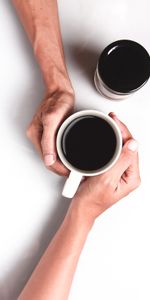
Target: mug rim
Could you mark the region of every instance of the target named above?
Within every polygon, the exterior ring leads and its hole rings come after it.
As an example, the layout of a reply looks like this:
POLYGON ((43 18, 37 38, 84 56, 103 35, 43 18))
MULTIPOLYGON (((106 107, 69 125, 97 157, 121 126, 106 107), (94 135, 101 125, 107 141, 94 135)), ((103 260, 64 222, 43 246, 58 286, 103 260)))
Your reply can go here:
POLYGON ((56 141, 56 145, 58 154, 60 159, 65 166, 71 171, 77 172, 83 176, 93 176, 101 174, 107 171, 108 170, 115 164, 119 157, 122 149, 122 137, 121 132, 118 126, 113 119, 104 113, 100 111, 96 110, 81 110, 79 111, 74 113, 65 120, 60 127, 57 134, 56 141), (110 124, 115 134, 117 142, 116 149, 111 159, 106 165, 99 169, 98 170, 90 171, 81 170, 75 167, 70 163, 68 162, 63 153, 61 146, 61 138, 63 133, 66 128, 70 123, 70 122, 79 117, 86 115, 91 115, 100 117, 110 124))

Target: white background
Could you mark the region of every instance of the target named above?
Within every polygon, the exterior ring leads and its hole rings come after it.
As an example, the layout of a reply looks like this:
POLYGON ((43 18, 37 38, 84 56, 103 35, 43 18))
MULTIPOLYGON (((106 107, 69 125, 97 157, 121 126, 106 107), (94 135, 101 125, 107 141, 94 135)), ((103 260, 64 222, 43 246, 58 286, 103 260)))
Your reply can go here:
MULTIPOLYGON (((93 76, 99 54, 104 47, 111 42, 124 37, 138 41, 150 51, 150 37, 149 33, 150 21, 149 15, 150 9, 150 2, 146 0, 59 0, 59 10, 67 65, 76 94, 76 110, 92 108, 101 110, 105 112, 115 111, 118 115, 128 126, 140 145, 140 164, 142 183, 140 188, 106 212, 99 218, 89 236, 81 257, 70 294, 70 300, 150 300, 150 294, 149 282, 150 274, 150 194, 149 190, 150 146, 149 130, 150 126, 150 93, 149 84, 145 85, 139 92, 127 100, 115 102, 102 98, 95 89, 93 83, 93 76)), ((65 180, 53 174, 46 169, 25 135, 25 130, 44 94, 44 87, 40 72, 33 55, 30 45, 13 7, 10 0, 0 0, 0 136, 1 140, 0 153, 0 293, 0 300, 16 300, 21 290, 51 238, 61 222, 66 212, 70 200, 61 197, 61 191, 65 180)))

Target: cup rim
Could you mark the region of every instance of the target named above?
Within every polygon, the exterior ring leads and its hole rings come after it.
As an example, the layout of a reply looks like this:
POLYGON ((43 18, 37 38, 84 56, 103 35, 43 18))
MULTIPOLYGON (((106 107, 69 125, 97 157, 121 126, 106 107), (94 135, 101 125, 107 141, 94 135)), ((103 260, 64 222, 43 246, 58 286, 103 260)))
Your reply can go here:
POLYGON ((100 56, 97 63, 97 74, 100 81, 100 77, 101 79, 101 80, 106 89, 110 90, 113 93, 121 95, 129 95, 137 91, 144 86, 147 82, 150 76, 150 57, 148 51, 139 43, 133 40, 127 39, 119 39, 121 40, 117 40, 109 44, 105 47, 100 55, 100 56), (109 82, 105 82, 105 78, 103 78, 103 74, 101 74, 100 67, 101 63, 105 60, 105 58, 109 52, 116 48, 121 47, 127 46, 128 44, 128 48, 137 46, 140 50, 145 55, 145 59, 147 59, 147 69, 146 73, 145 78, 141 84, 139 84, 130 89, 126 89, 124 90, 118 89, 118 90, 113 88, 107 83, 109 82))
POLYGON ((101 174, 107 171, 108 170, 115 164, 119 157, 122 149, 122 137, 121 132, 118 126, 113 119, 104 113, 100 111, 96 110, 81 110, 77 112, 76 112, 70 116, 63 122, 58 131, 56 139, 56 145, 58 154, 60 159, 65 166, 71 171, 77 172, 83 175, 84 176, 93 176, 101 174), (65 157, 62 151, 61 146, 61 138, 63 133, 65 129, 69 124, 70 122, 79 117, 85 115, 90 115, 97 116, 102 118, 109 123, 109 124, 113 129, 116 136, 117 142, 117 144, 115 152, 113 156, 109 162, 106 165, 99 169, 95 171, 87 171, 76 168, 69 163, 65 157))

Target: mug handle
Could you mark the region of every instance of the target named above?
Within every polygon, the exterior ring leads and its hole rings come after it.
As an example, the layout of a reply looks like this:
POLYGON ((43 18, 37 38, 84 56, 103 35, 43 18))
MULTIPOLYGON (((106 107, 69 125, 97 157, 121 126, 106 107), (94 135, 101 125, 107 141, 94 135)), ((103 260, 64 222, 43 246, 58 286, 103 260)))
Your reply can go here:
POLYGON ((75 194, 81 181, 83 176, 79 172, 75 171, 71 171, 69 176, 65 183, 62 193, 63 196, 68 198, 72 198, 75 194))

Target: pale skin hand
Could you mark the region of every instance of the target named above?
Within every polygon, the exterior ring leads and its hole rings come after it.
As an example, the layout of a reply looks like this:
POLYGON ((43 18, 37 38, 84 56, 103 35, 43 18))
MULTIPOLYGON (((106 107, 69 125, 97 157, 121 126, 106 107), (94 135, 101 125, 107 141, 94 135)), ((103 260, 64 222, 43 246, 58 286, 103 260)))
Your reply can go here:
POLYGON ((65 63, 63 47, 62 43, 58 13, 57 0, 11 0, 14 4, 25 29, 30 40, 37 60, 40 66, 46 86, 46 91, 45 96, 27 130, 27 135, 37 150, 44 161, 46 166, 53 171, 61 175, 68 175, 68 171, 64 165, 58 160, 56 152, 55 141, 57 130, 64 119, 73 111, 74 101, 74 91, 69 78, 65 63))
POLYGON ((115 121, 121 129, 123 140, 123 147, 121 155, 117 163, 108 171, 104 174, 86 179, 82 182, 72 202, 65 218, 61 226, 54 237, 33 273, 29 281, 23 290, 18 300, 67 300, 69 295, 70 288, 80 255, 83 248, 89 232, 94 224, 95 219, 103 213, 107 209, 139 186, 140 181, 137 146, 137 142, 133 139, 131 134, 125 125, 119 121, 117 117, 112 112, 110 115, 115 121))
POLYGON ((81 206, 84 204, 84 215, 86 212, 93 218, 98 217, 101 213, 127 195, 136 188, 137 188, 140 183, 139 166, 139 162, 137 148, 137 142, 133 138, 131 134, 127 128, 117 117, 114 113, 108 114, 112 117, 119 127, 121 131, 123 140, 123 145, 122 152, 119 159, 115 165, 107 172, 99 176, 88 178, 86 180, 80 187, 76 195, 77 201, 79 201, 81 206), (91 195, 88 197, 85 195, 91 195), (90 209, 88 208, 90 204, 90 209), (82 201, 79 199, 82 198, 82 201))

